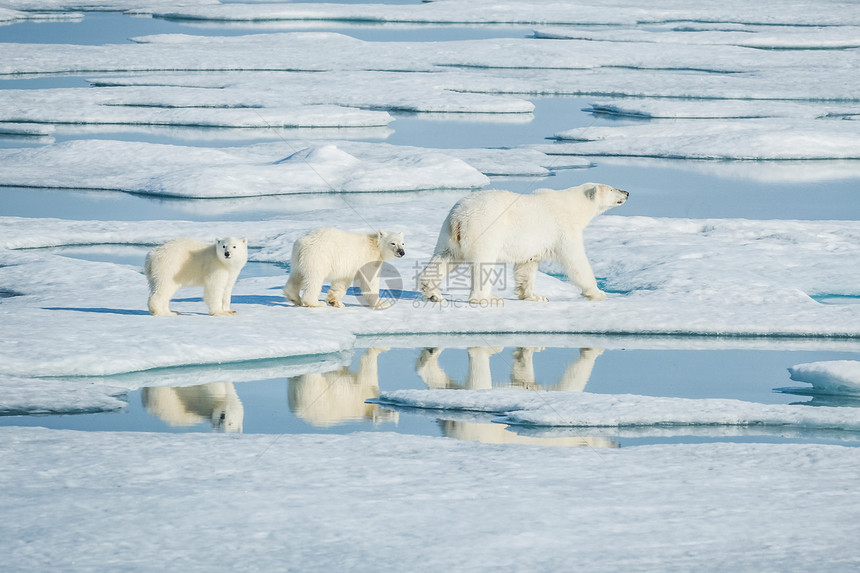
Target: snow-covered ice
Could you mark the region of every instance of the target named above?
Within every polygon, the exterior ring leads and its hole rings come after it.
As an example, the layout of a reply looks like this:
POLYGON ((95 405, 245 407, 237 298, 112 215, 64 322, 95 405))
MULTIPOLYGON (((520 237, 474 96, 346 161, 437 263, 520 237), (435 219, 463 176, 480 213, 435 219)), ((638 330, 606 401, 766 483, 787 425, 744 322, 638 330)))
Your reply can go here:
POLYGON ((468 390, 452 392, 441 390, 400 390, 381 393, 377 401, 385 406, 490 412, 498 415, 497 422, 515 425, 557 427, 621 428, 655 426, 784 426, 814 430, 835 429, 860 432, 860 409, 828 407, 811 408, 800 405, 772 405, 722 399, 690 399, 625 395, 607 395, 584 392, 567 392, 553 393, 516 390, 493 389, 489 390, 468 390))
POLYGON ((622 127, 603 128, 599 127, 579 128, 557 134, 557 138, 563 141, 569 140, 575 143, 538 146, 540 150, 549 153, 596 156, 604 155, 704 159, 770 160, 820 159, 860 159, 860 131, 854 121, 794 119, 789 125, 782 119, 747 119, 749 120, 704 121, 690 120, 671 123, 652 123, 622 127))
MULTIPOLYGON (((350 348, 355 335, 455 332, 629 333, 740 336, 859 336, 860 305, 834 305, 817 303, 810 295, 856 294, 860 271, 844 262, 860 256, 860 227, 856 221, 807 221, 692 220, 613 216, 598 218, 586 232, 587 247, 596 273, 611 296, 607 301, 593 303, 582 298, 574 286, 550 275, 538 275, 538 291, 552 299, 548 305, 515 300, 510 268, 504 279, 504 308, 471 308, 465 301, 469 292, 454 280, 445 288, 454 301, 445 305, 405 299, 386 311, 372 312, 347 295, 348 309, 299 309, 287 304, 281 291, 287 274, 241 279, 234 290, 235 319, 212 320, 196 297, 175 307, 191 314, 174 320, 155 320, 146 313, 147 286, 140 267, 74 259, 30 249, 67 245, 156 244, 176 236, 193 236, 209 240, 219 235, 248 236, 252 261, 288 263, 293 241, 323 220, 354 230, 381 228, 407 232, 407 256, 395 262, 405 289, 414 291, 414 277, 431 255, 438 229, 450 206, 427 198, 368 209, 349 206, 273 220, 222 223, 151 221, 105 222, 2 218, 5 234, 0 258, 0 287, 22 295, 3 300, 3 347, 9 351, 0 364, 0 372, 12 375, 54 376, 111 374, 159 367, 334 352, 350 348), (225 349, 208 343, 209 338, 230 334, 242 341, 225 349), (165 327, 185 342, 178 348, 163 336, 165 327), (121 333, 136 332, 136 349, 130 350, 121 333)), ((557 272, 553 265, 544 265, 544 271, 557 272)))
POLYGON ((3 390, 0 396, 0 416, 21 415, 73 414, 122 410, 126 403, 121 396, 126 390, 102 384, 69 380, 20 378, 3 375, 0 379, 3 390))
POLYGON ((801 364, 793 366, 789 370, 792 380, 809 383, 813 386, 809 389, 799 388, 791 388, 791 392, 830 395, 843 395, 856 396, 860 395, 860 362, 844 360, 801 364))
POLYGON ((177 18, 230 21, 255 20, 332 20, 366 22, 401 22, 495 24, 499 23, 609 25, 659 24, 677 22, 727 23, 822 26, 827 25, 860 25, 860 19, 850 2, 831 1, 814 6, 783 0, 767 5, 754 5, 738 0, 716 4, 686 4, 670 0, 651 3, 646 8, 634 0, 616 1, 609 4, 598 2, 579 2, 572 4, 555 0, 534 0, 527 2, 484 0, 464 3, 458 0, 438 0, 432 2, 407 5, 371 4, 309 4, 299 3, 253 4, 191 5, 187 8, 165 12, 151 11, 155 14, 177 18))
POLYGON ((43 90, 6 90, 0 115, 0 126, 7 123, 68 124, 96 124, 161 125, 205 127, 273 128, 296 127, 364 127, 385 126, 393 120, 387 112, 355 109, 332 105, 279 105, 272 102, 268 105, 254 101, 237 101, 221 93, 219 98, 210 98, 211 90, 185 89, 175 96, 176 88, 78 88, 43 90))
MULTIPOLYGON (((464 161, 443 152, 418 148, 351 142, 326 144, 283 141, 235 148, 209 148, 116 141, 78 140, 41 148, 0 150, 0 184, 12 186, 115 190, 176 197, 242 197, 264 195, 307 193, 391 191, 451 188, 464 189, 481 187, 489 183, 489 179, 464 161)), ((492 157, 505 151, 475 150, 470 157, 492 157)), ((544 163, 551 162, 542 152, 530 157, 544 163)))
POLYGON ((90 433, 2 427, 0 445, 0 504, 4 509, 1 543, 7 568, 20 571, 59 566, 67 570, 163 568, 167 556, 171 567, 193 570, 239 568, 380 571, 497 570, 560 570, 574 564, 588 570, 666 569, 807 571, 822 568, 850 571, 860 562, 855 541, 860 514, 855 493, 860 460, 854 448, 816 445, 736 444, 662 445, 623 449, 553 448, 495 445, 388 434, 266 436, 193 434, 180 436, 127 433, 90 433))

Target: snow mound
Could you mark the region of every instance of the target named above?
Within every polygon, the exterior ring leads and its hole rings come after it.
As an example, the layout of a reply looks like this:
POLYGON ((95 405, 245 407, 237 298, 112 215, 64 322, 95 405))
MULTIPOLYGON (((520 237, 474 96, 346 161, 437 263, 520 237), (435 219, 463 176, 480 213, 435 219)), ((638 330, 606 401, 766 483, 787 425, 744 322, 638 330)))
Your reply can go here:
POLYGON ((345 143, 307 147, 301 142, 282 142, 218 149, 118 141, 78 140, 40 148, 0 150, 0 184, 12 186, 113 190, 163 196, 194 198, 239 197, 310 193, 343 192, 415 191, 430 189, 467 189, 485 186, 490 180, 479 171, 459 158, 435 150, 379 144, 345 143), (284 160, 285 149, 294 152, 284 160))
POLYGON ((293 163, 318 164, 330 163, 333 164, 339 164, 345 167, 352 167, 360 162, 353 156, 337 148, 336 145, 330 144, 316 147, 310 147, 296 152, 283 159, 276 161, 277 165, 293 163))

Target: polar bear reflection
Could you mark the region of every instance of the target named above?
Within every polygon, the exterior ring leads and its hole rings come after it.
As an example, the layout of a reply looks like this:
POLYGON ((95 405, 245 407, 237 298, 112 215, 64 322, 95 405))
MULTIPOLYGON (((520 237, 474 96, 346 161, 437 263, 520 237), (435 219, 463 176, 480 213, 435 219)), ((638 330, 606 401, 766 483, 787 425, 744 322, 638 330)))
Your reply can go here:
POLYGON ((361 419, 371 420, 374 424, 385 422, 397 422, 399 416, 396 412, 382 408, 375 404, 367 404, 366 400, 379 397, 377 361, 379 354, 386 352, 388 348, 369 348, 360 360, 358 369, 355 373, 345 366, 331 372, 300 375, 290 379, 288 396, 290 409, 296 415, 312 425, 326 427, 361 419))
MULTIPOLYGON (((467 350, 469 359, 467 374, 463 385, 449 378, 438 362, 440 354, 445 349, 437 348, 424 348, 416 364, 416 372, 430 389, 466 389, 470 390, 489 389, 493 387, 490 364, 490 357, 501 352, 504 347, 471 347, 467 350)), ((596 360, 604 351, 599 348, 581 348, 578 359, 569 366, 556 384, 541 387, 545 390, 573 392, 583 392, 590 377, 596 360)), ((539 388, 535 380, 533 358, 534 353, 543 351, 544 347, 519 347, 514 349, 511 367, 510 382, 504 386, 533 390, 539 388)))
MULTIPOLYGON (((502 351, 503 347, 469 347, 468 352, 468 370, 463 384, 453 381, 438 363, 442 348, 427 348, 423 350, 416 364, 416 372, 430 389, 466 389, 470 390, 489 389, 493 387, 489 357, 502 351)), ((466 422, 440 419, 439 424, 445 436, 457 439, 490 443, 514 443, 543 445, 606 447, 618 447, 617 443, 607 438, 586 437, 540 438, 519 435, 506 429, 503 424, 466 422)), ((596 360, 604 351, 599 348, 581 348, 577 359, 567 368, 559 381, 555 385, 539 386, 542 390, 573 392, 582 392, 590 377, 596 360)), ((534 353, 542 351, 543 347, 519 347, 514 349, 509 383, 504 386, 533 390, 540 388, 535 379, 533 357, 534 353)))
POLYGON ((171 426, 189 426, 209 421, 213 430, 228 432, 243 432, 244 409, 232 383, 223 383, 217 382, 200 385, 184 387, 147 387, 142 390, 142 402, 147 411, 161 419, 171 426))

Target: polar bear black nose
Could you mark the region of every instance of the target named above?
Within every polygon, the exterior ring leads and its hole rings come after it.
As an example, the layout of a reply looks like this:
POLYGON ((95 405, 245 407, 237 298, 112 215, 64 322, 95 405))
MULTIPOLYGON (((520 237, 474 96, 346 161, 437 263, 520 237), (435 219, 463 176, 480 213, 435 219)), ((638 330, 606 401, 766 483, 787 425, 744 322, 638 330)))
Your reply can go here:
POLYGON ((226 258, 230 258, 230 253, 229 251, 225 251, 224 253, 224 257, 226 258))
POLYGON ((396 253, 397 257, 401 257, 405 255, 405 250, 401 248, 402 249, 398 249, 396 253))

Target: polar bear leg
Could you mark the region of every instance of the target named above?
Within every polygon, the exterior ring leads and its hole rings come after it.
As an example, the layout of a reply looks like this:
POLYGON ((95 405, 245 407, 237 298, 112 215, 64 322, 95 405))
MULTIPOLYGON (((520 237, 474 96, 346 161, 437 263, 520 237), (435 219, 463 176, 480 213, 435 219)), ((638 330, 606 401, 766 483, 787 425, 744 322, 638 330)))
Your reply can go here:
POLYGON ((308 273, 303 278, 303 293, 301 297, 301 301, 304 306, 315 308, 327 306, 319 300, 325 276, 321 276, 317 273, 308 273))
POLYGON ((151 293, 148 302, 148 308, 151 315, 178 315, 178 313, 174 312, 169 309, 169 301, 178 289, 178 285, 173 284, 167 285, 162 284, 151 287, 151 293))
POLYGON ((327 301, 329 305, 340 308, 345 308, 341 298, 346 294, 349 286, 349 280, 333 280, 328 294, 327 301))
POLYGON ((470 263, 472 274, 472 286, 469 301, 473 304, 485 304, 489 302, 501 300, 501 297, 496 296, 491 293, 493 273, 488 271, 485 265, 496 265, 498 258, 498 252, 487 250, 472 257, 470 263))
POLYGON ((543 302, 547 302, 548 298, 534 293, 534 283, 539 263, 535 260, 531 260, 523 263, 517 263, 514 268, 515 284, 516 282, 515 292, 521 300, 543 302))
POLYGON ((231 310, 232 291, 238 277, 238 273, 236 274, 231 274, 228 278, 227 284, 224 290, 222 301, 222 310, 226 313, 231 315, 236 314, 236 310, 231 310))
POLYGON ((511 367, 510 380, 512 386, 529 390, 535 390, 537 386, 534 370, 533 353, 544 351, 545 347, 518 347, 513 352, 513 361, 511 367))
POLYGON ((392 304, 382 299, 379 295, 379 272, 381 265, 368 264, 360 270, 356 277, 359 279, 361 294, 371 308, 378 309, 388 308, 392 304))
POLYGON ((564 267, 570 281, 580 288, 583 296, 591 300, 606 300, 606 294, 599 289, 591 267, 587 258, 581 234, 568 240, 558 255, 559 261, 564 267))
POLYGON ((441 353, 444 349, 438 347, 428 348, 423 349, 416 363, 415 371, 429 389, 453 389, 461 387, 449 377, 439 363, 438 360, 441 353))
POLYGON ((303 276, 299 269, 295 268, 291 268, 291 271, 288 280, 283 289, 285 297, 296 306, 301 306, 302 304, 300 297, 300 291, 303 280, 303 276))
POLYGON ((223 308, 223 302, 228 283, 229 275, 224 271, 217 271, 211 273, 204 283, 204 301, 207 305, 209 309, 209 314, 215 316, 221 316, 228 315, 230 312, 223 308))
POLYGON ((448 255, 434 255, 420 274, 417 280, 417 285, 418 289, 426 299, 432 302, 442 302, 445 300, 440 289, 443 279, 459 266, 460 262, 452 260, 448 255))
POLYGON ((490 357, 502 351, 503 347, 471 347, 467 349, 468 357, 468 371, 465 382, 465 388, 469 390, 492 389, 492 376, 490 362, 490 357))

